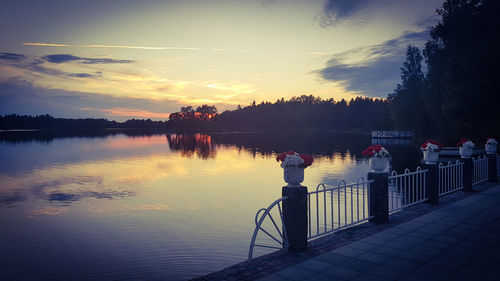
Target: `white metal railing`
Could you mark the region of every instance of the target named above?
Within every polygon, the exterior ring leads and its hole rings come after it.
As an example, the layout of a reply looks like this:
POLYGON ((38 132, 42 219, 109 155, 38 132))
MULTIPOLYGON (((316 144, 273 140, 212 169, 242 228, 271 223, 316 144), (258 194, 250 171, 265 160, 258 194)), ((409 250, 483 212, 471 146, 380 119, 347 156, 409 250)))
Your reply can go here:
POLYGON ((315 191, 309 192, 307 196, 308 204, 308 240, 314 239, 329 233, 360 223, 366 221, 370 218, 369 211, 369 184, 373 181, 366 181, 361 177, 357 183, 347 184, 343 180, 338 183, 337 187, 329 188, 323 184, 319 184, 315 191))
POLYGON ((454 163, 448 162, 446 166, 441 163, 439 165, 439 196, 440 196, 460 190, 464 188, 463 183, 463 168, 464 164, 458 160, 454 163))
POLYGON ((482 159, 479 155, 477 159, 473 158, 473 185, 488 181, 488 159, 485 155, 482 159))
POLYGON ((268 208, 263 208, 258 211, 255 217, 255 222, 256 226, 252 236, 252 238, 249 249, 248 260, 249 262, 252 258, 255 246, 256 247, 272 249, 280 249, 288 247, 288 241, 285 228, 283 221, 282 206, 282 202, 288 198, 287 196, 280 198, 270 204, 268 208), (257 234, 263 233, 262 238, 257 234), (259 243, 257 245, 257 239, 259 239, 259 243), (261 212, 263 212, 260 217, 261 212))
POLYGON ((426 200, 426 174, 428 170, 423 170, 419 167, 417 167, 416 172, 411 172, 407 168, 403 174, 398 175, 396 171, 392 172, 388 179, 389 191, 389 212, 394 212, 406 207, 422 202, 426 200))

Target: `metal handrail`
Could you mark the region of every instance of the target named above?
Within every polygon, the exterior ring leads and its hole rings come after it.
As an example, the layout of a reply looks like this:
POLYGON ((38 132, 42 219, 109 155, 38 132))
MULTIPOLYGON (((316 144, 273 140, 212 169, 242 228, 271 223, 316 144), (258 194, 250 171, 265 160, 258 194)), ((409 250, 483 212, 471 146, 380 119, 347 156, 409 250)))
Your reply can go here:
POLYGON ((458 160, 454 163, 448 161, 446 166, 441 163, 439 165, 439 197, 450 193, 455 192, 464 188, 463 181, 463 171, 464 163, 458 160))
POLYGON ((478 158, 472 158, 473 164, 473 185, 488 181, 488 159, 485 155, 482 159, 479 155, 478 158))
POLYGON ((343 180, 339 181, 336 187, 327 188, 324 183, 317 185, 316 190, 308 193, 308 241, 332 232, 366 221, 370 219, 369 210, 369 184, 374 181, 365 181, 362 177, 355 183, 348 184, 343 180), (315 203, 311 204, 311 197, 314 197, 315 203), (360 186, 363 194, 360 196, 360 186), (350 202, 347 198, 350 192, 350 202), (363 209, 360 216, 360 207, 363 209), (314 207, 316 212, 311 212, 314 207), (360 206, 360 198, 363 204, 360 206), (348 200, 350 204, 350 208, 348 208, 348 200), (342 204, 344 205, 342 213, 342 204), (316 226, 313 228, 313 223, 316 226), (354 191, 356 194, 354 198, 354 191))
POLYGON ((261 208, 256 214, 255 218, 255 222, 256 226, 253 233, 249 249, 248 260, 249 261, 252 259, 254 246, 255 247, 269 248, 276 249, 288 248, 288 239, 284 223, 283 222, 283 217, 281 208, 280 203, 289 197, 285 196, 278 199, 271 203, 268 208, 261 208), (256 244, 256 240, 259 230, 260 230, 280 245, 281 247, 270 246, 266 245, 256 244), (270 233, 262 227, 262 225, 266 217, 269 217, 272 223, 277 231, 279 235, 282 240, 282 242, 275 237, 270 233), (270 212, 277 204, 282 226, 282 233, 280 230, 270 212), (259 218, 259 215, 263 210, 264 212, 259 218))
POLYGON ((389 211, 394 212, 406 207, 414 205, 426 201, 426 176, 428 169, 424 170, 417 166, 416 172, 412 172, 407 168, 404 173, 398 175, 396 171, 392 171, 392 172, 388 179, 390 184, 389 187, 393 189, 390 191, 390 196, 389 211), (394 206, 395 198, 401 200, 401 203, 394 206))

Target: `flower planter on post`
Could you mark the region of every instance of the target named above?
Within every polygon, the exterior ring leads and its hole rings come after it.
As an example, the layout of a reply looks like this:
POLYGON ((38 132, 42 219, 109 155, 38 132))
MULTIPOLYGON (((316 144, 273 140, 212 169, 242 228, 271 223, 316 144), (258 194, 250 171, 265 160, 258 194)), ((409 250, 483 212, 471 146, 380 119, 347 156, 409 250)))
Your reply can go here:
POLYGON ((494 139, 488 137, 485 147, 488 159, 488 177, 490 182, 498 182, 497 167, 497 157, 496 153, 497 147, 498 142, 494 139))
POLYGON ((371 157, 369 161, 370 161, 370 165, 372 172, 377 173, 383 173, 387 166, 388 162, 387 158, 379 157, 371 157))
POLYGON ((463 181, 464 191, 471 192, 473 191, 472 187, 473 179, 473 174, 474 170, 472 158, 471 159, 472 154, 472 150, 474 146, 473 142, 466 139, 462 139, 456 144, 459 148, 460 153, 461 157, 461 162, 465 163, 464 164, 463 169, 463 181))
POLYGON ((425 164, 436 164, 439 158, 439 153, 437 152, 428 151, 424 151, 424 160, 425 164))
POLYGON ((313 158, 305 154, 300 155, 292 151, 286 153, 282 153, 277 156, 276 160, 282 162, 281 166, 284 170, 284 180, 288 185, 282 187, 282 196, 287 196, 288 198, 283 201, 283 222, 288 240, 290 250, 298 252, 307 250, 307 228, 308 224, 307 213, 307 187, 301 185, 304 179, 304 169, 313 163, 313 158))
POLYGON ((299 185, 303 182, 304 178, 304 168, 290 166, 288 167, 283 167, 284 173, 284 180, 287 184, 288 182, 288 187, 298 187, 302 185, 299 185))
POLYGON ((425 163, 424 168, 428 170, 426 177, 426 191, 427 203, 434 204, 439 204, 439 168, 437 164, 439 157, 439 151, 443 148, 442 144, 435 140, 428 140, 420 146, 423 153, 423 158, 425 163))
POLYGON ((421 149, 423 153, 425 164, 436 164, 439 158, 439 154, 438 152, 442 149, 443 145, 438 142, 434 140, 428 140, 423 144, 421 145, 421 149))
POLYGON ((461 156, 461 158, 468 158, 472 157, 473 153, 474 143, 471 141, 464 138, 457 143, 457 145, 459 148, 459 152, 461 156))
POLYGON ((372 145, 363 151, 361 155, 370 157, 370 164, 372 172, 368 173, 367 180, 372 181, 370 184, 369 194, 370 206, 369 210, 372 217, 369 221, 379 223, 385 223, 389 221, 389 215, 388 184, 388 174, 385 170, 387 166, 389 153, 382 145, 372 145))

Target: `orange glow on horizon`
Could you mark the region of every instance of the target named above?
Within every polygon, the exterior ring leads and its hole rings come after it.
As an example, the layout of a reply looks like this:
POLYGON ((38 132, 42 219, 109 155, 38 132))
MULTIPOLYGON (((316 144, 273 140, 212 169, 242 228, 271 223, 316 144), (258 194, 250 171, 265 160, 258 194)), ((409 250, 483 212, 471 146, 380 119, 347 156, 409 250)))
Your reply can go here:
POLYGON ((143 147, 154 145, 162 144, 166 145, 167 143, 163 135, 156 135, 154 136, 148 136, 128 138, 123 138, 109 139, 107 142, 107 146, 111 149, 125 149, 143 147))
POLYGON ((170 114, 168 113, 156 113, 148 111, 138 109, 120 108, 113 108, 109 109, 104 109, 100 111, 106 112, 108 115, 115 116, 132 117, 147 118, 162 118, 166 119, 169 118, 170 114))

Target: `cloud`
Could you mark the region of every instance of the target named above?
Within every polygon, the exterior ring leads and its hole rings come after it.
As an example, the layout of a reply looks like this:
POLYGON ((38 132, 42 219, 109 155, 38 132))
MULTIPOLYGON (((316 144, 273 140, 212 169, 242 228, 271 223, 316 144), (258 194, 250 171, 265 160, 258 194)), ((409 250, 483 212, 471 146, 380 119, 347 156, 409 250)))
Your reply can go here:
POLYGON ((179 110, 180 106, 179 101, 172 99, 166 99, 159 101, 152 100, 144 98, 124 97, 119 97, 95 93, 88 93, 72 91, 42 88, 33 86, 30 82, 13 78, 8 81, 0 82, 0 115, 14 113, 32 115, 50 114, 57 117, 72 118, 106 118, 123 121, 131 118, 130 116, 149 118, 166 119, 168 116, 167 112, 174 112, 179 110), (108 110, 127 109, 122 111, 110 111, 108 110), (113 112, 122 114, 111 114, 113 112), (165 114, 160 116, 156 114, 165 114))
POLYGON ((90 78, 98 76, 99 75, 95 75, 87 73, 72 73, 67 75, 70 77, 83 78, 90 78))
POLYGON ((359 10, 367 5, 371 0, 326 0, 321 12, 317 18, 319 21, 321 26, 324 27, 335 24, 340 20, 348 18, 352 16, 359 10))
POLYGON ((406 50, 408 44, 414 45, 421 48, 428 37, 428 31, 421 32, 407 33, 400 37, 386 41, 381 44, 352 49, 345 52, 333 55, 327 63, 325 68, 317 71, 321 78, 331 81, 340 82, 345 86, 347 90, 357 92, 364 95, 374 97, 384 97, 394 89, 399 80, 400 68, 405 60, 406 50))
POLYGON ((0 53, 0 59, 12 61, 20 61, 24 59, 25 57, 25 56, 21 54, 7 53, 0 53))
POLYGON ((24 46, 31 46, 54 47, 68 47, 91 48, 108 48, 131 49, 154 50, 198 50, 201 48, 191 47, 184 47, 162 46, 140 46, 118 45, 111 45, 95 44, 75 45, 69 44, 47 43, 23 43, 24 46))
POLYGON ((53 68, 45 67, 46 63, 49 62, 57 64, 67 62, 72 62, 72 61, 84 64, 100 64, 123 63, 130 63, 134 61, 130 60, 119 60, 107 58, 84 58, 72 55, 61 54, 57 55, 51 55, 40 57, 28 57, 22 54, 6 53, 0 53, 0 68, 2 65, 7 65, 15 68, 19 70, 26 70, 35 73, 44 74, 58 77, 81 78, 94 78, 102 76, 102 71, 97 71, 93 73, 72 73, 53 68))
POLYGON ((57 54, 53 55, 49 55, 41 57, 42 59, 52 63, 57 63, 76 62, 86 64, 104 64, 125 63, 131 63, 134 61, 130 60, 119 60, 107 58, 88 58, 80 57, 68 54, 57 54))

